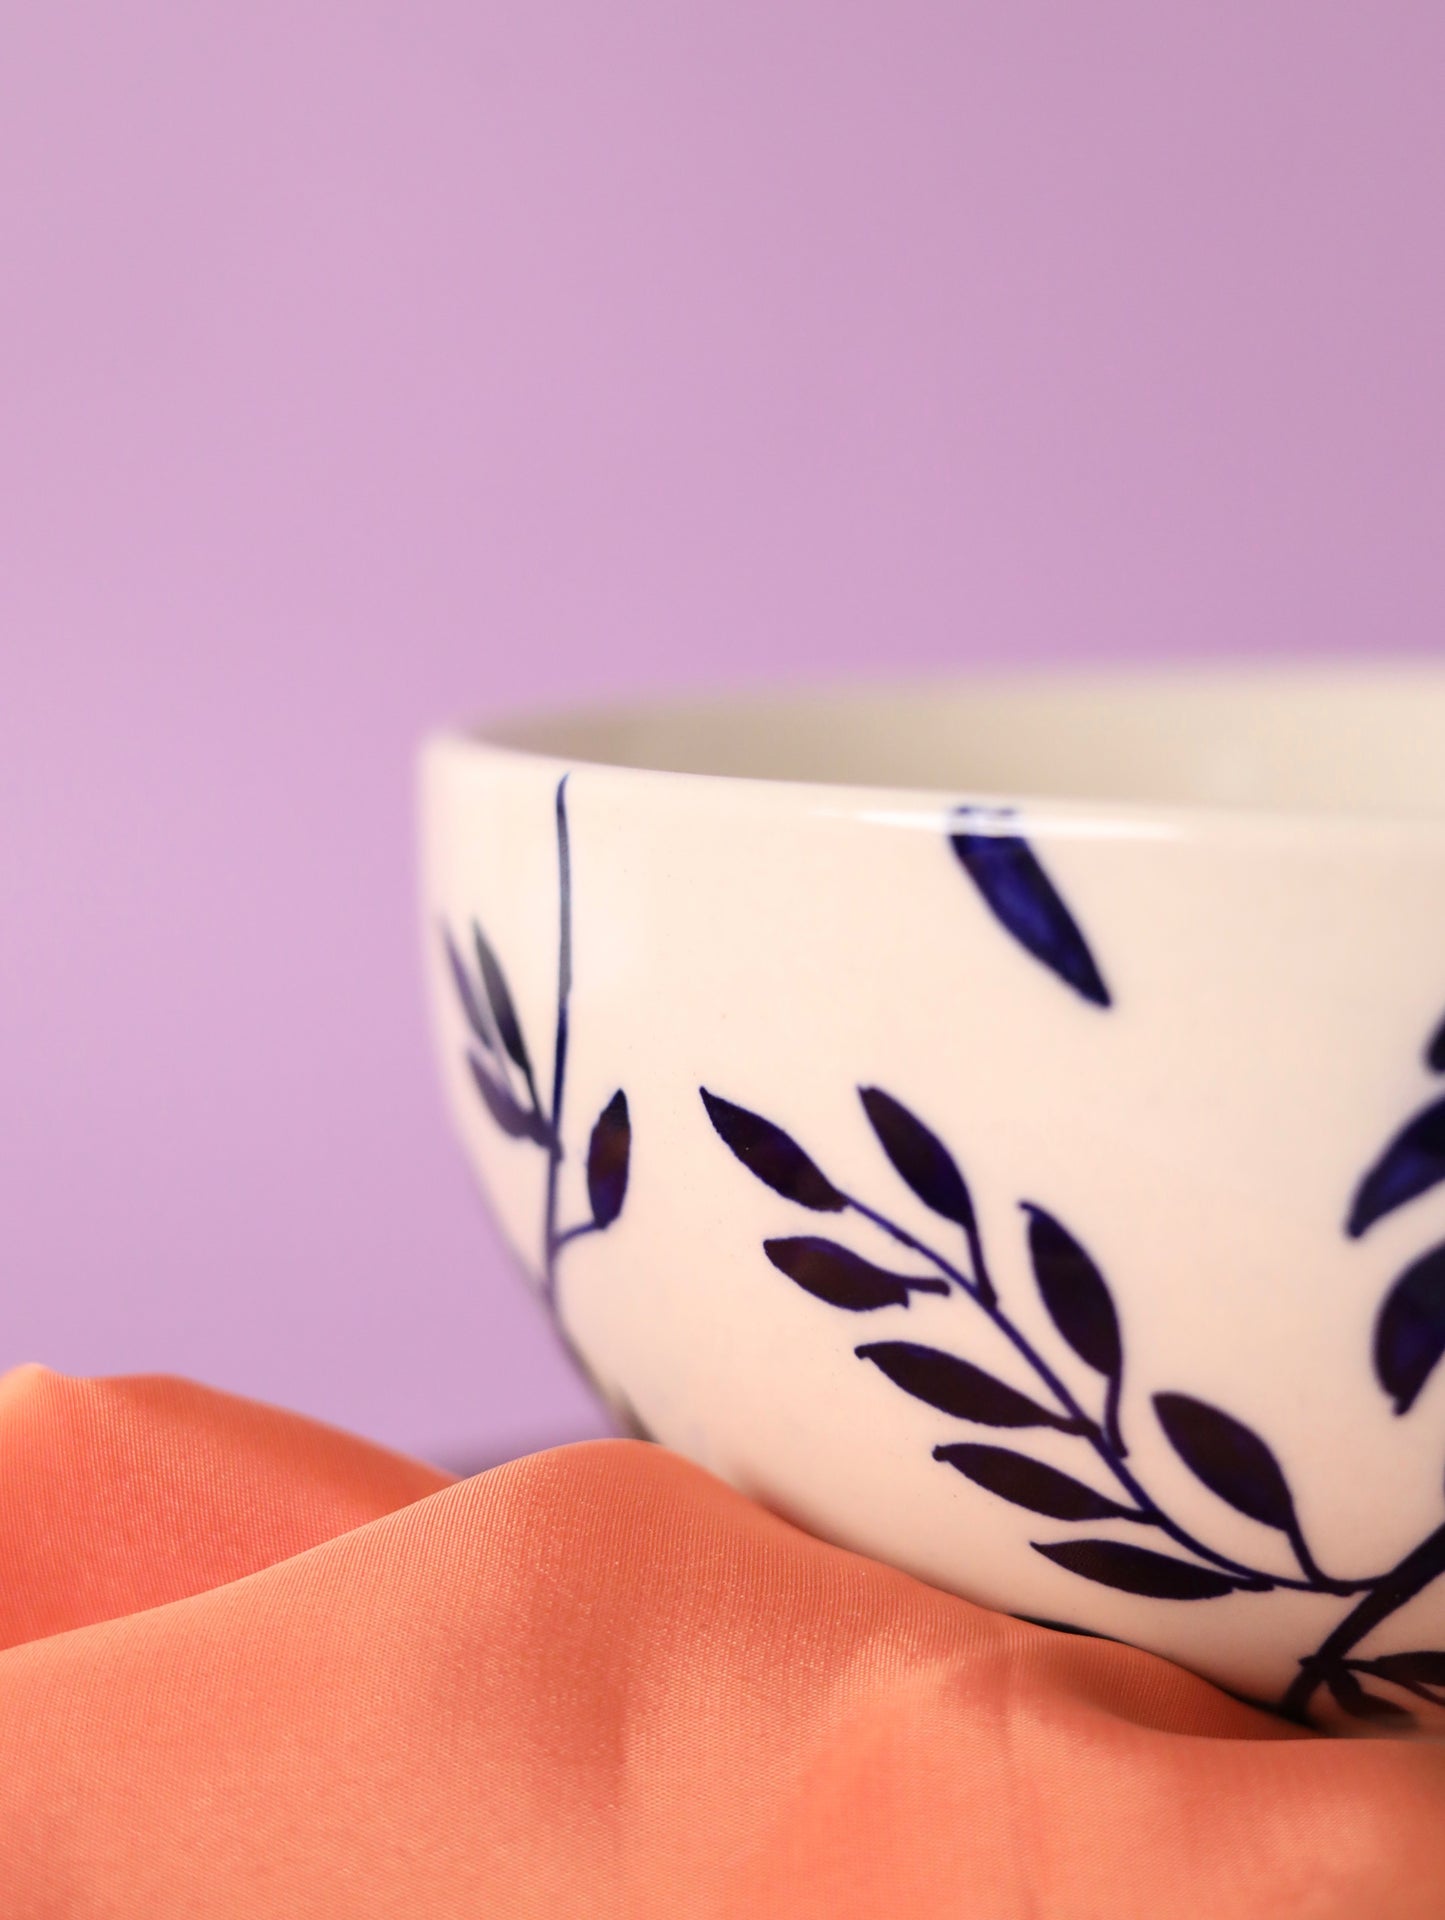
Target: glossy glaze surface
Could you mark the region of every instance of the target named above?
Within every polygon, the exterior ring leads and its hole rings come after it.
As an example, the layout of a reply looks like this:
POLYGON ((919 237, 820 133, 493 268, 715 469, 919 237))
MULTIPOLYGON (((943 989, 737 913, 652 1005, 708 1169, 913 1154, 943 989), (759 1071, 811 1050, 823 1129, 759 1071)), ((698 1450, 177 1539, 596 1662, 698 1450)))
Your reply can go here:
POLYGON ((425 905, 439 1052, 457 1126, 513 1245, 583 1364, 631 1421, 811 1528, 997 1607, 1138 1641, 1290 1712, 1383 1725, 1432 1715, 1445 1666, 1445 1105, 1438 1082, 1445 997, 1445 790, 1432 756, 1445 680, 1417 676, 978 687, 676 714, 583 718, 434 741, 424 762, 425 905), (906 729, 927 717, 918 759, 938 788, 761 779, 787 767, 882 776, 906 763, 906 729))

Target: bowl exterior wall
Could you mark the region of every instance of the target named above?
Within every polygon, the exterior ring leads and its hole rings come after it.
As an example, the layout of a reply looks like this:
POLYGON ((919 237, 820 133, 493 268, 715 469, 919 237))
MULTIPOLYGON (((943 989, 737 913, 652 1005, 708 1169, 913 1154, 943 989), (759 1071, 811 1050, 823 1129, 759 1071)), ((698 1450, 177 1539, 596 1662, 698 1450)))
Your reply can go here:
MULTIPOLYGON (((1445 1520, 1445 1280, 1429 1264, 1445 1233, 1445 1121, 1427 1045, 1445 1007, 1445 835, 1423 828, 1145 813, 722 781, 615 771, 443 739, 427 749, 422 771, 424 935, 438 1055, 456 1129, 523 1267, 599 1387, 643 1429, 804 1526, 990 1606, 1123 1638, 1176 1659, 1247 1695, 1330 1711, 1327 1684, 1303 1699, 1298 1666, 1376 1593, 1445 1520), (566 1046, 557 1112, 559 1010, 566 1046)), ((1421 1566, 1417 1587, 1328 1663, 1348 1706, 1352 1683, 1403 1705, 1400 1687, 1342 1662, 1445 1646, 1445 1586, 1421 1566)))

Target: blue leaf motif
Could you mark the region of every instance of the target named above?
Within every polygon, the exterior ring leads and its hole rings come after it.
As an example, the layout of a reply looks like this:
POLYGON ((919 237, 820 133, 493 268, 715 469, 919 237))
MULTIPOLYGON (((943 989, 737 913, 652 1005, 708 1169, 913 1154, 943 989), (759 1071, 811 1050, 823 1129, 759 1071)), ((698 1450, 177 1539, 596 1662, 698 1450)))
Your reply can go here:
POLYGON ((550 1146, 552 1132, 539 1114, 522 1107, 502 1081, 496 1077, 481 1057, 473 1053, 468 1055, 468 1062, 474 1082, 495 1124, 509 1137, 527 1139, 541 1146, 550 1146))
POLYGON ((1380 1219, 1445 1181, 1445 1099, 1422 1111, 1397 1135, 1362 1181, 1354 1200, 1346 1228, 1351 1238, 1359 1238, 1380 1219))
POLYGON ((1297 1525, 1293 1497, 1272 1450, 1243 1423, 1209 1404, 1183 1394, 1165 1392, 1154 1396, 1155 1411, 1174 1450, 1200 1481, 1219 1498, 1248 1517, 1292 1535, 1297 1525))
POLYGON ((1110 1540, 1089 1539, 1047 1544, 1033 1543, 1035 1551, 1072 1573, 1117 1590, 1151 1598, 1187 1601, 1215 1598, 1237 1590, 1242 1582, 1215 1571, 1148 1549, 1110 1540))
POLYGON ((964 1359, 941 1350, 910 1342, 880 1342, 857 1347, 857 1357, 871 1361, 900 1389, 947 1415, 985 1425, 1014 1428, 1051 1427, 1067 1432, 1079 1432, 1079 1422, 1051 1411, 964 1359))
POLYGON ((1436 1650, 1392 1654, 1377 1657, 1363 1664, 1365 1669, 1379 1678, 1405 1688, 1436 1705, 1445 1704, 1440 1690, 1445 1687, 1445 1653, 1436 1650))
POLYGON ((699 1091, 714 1129, 733 1153, 753 1175, 783 1197, 814 1211, 842 1211, 849 1203, 796 1142, 778 1125, 703 1088, 699 1091))
POLYGON ((912 1292, 946 1295, 951 1291, 946 1280, 895 1273, 881 1268, 842 1245, 818 1236, 766 1239, 763 1250, 774 1267, 808 1293, 834 1307, 853 1312, 873 1311, 891 1305, 908 1306, 912 1292))
POLYGON ((1396 1414, 1408 1412, 1445 1352, 1445 1246, 1438 1246, 1413 1263, 1397 1280, 1381 1307, 1375 1330, 1374 1357, 1377 1379, 1395 1403, 1396 1414))
POLYGON ((955 812, 955 828, 949 837, 954 853, 998 922, 1036 959, 1090 1003, 1106 1009, 1112 998, 1083 934, 1027 840, 1018 835, 999 830, 997 823, 1012 817, 1007 810, 963 806, 955 812))
POLYGON ((524 1075, 530 1076, 531 1068, 528 1052, 503 969, 479 923, 473 922, 474 944, 481 973, 498 1031, 508 1055, 524 1075))
POLYGON ((1076 1354, 1095 1371, 1111 1379, 1118 1376, 1122 1367, 1122 1341, 1117 1315, 1107 1284, 1089 1254, 1055 1218, 1039 1206, 1026 1202, 1022 1205, 1029 1218, 1028 1234, 1031 1260, 1040 1294, 1054 1324, 1076 1354))
POLYGON ((973 1204, 962 1174, 943 1142, 903 1104, 879 1088, 860 1088, 859 1092, 868 1120, 895 1170, 919 1199, 933 1211, 970 1231, 975 1225, 973 1204))
POLYGON ((1065 1473, 1006 1448, 975 1443, 955 1443, 934 1448, 934 1458, 951 1466, 981 1487, 1014 1504, 1052 1518, 1073 1521, 1139 1518, 1138 1514, 1065 1473))
POLYGON ((1436 1073, 1445 1073, 1445 1018, 1442 1018, 1432 1035, 1425 1052, 1425 1061, 1429 1069, 1436 1073))
POLYGON ((586 1170, 587 1188, 594 1223, 599 1230, 609 1227, 621 1214, 627 1190, 630 1164, 631 1130, 628 1105, 625 1092, 618 1090, 603 1110, 594 1126, 590 1139, 586 1170))
POLYGON ((443 937, 453 982, 470 1029, 478 1043, 489 1053, 496 1052, 491 1030, 463 961, 449 930, 443 928, 443 937))

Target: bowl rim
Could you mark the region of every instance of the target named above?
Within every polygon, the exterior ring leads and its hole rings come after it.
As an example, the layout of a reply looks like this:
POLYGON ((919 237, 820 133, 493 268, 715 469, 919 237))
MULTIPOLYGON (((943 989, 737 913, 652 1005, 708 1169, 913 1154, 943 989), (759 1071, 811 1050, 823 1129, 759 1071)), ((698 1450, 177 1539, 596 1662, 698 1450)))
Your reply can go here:
POLYGON ((1445 664, 1406 659, 1386 662, 1212 663, 1186 665, 993 668, 897 677, 858 676, 688 690, 630 701, 605 699, 533 706, 429 730, 421 744, 422 763, 487 760, 605 778, 623 790, 744 796, 752 803, 889 824, 935 827, 965 805, 1017 815, 1068 837, 1187 838, 1203 833, 1254 836, 1305 832, 1334 840, 1385 835, 1445 841, 1445 774, 1436 801, 1414 805, 1272 800, 1258 801, 1057 790, 1026 781, 985 783, 848 779, 665 764, 610 754, 588 746, 613 728, 687 726, 707 718, 742 729, 763 719, 819 717, 827 707, 857 715, 892 704, 973 698, 1024 708, 1130 702, 1162 712, 1209 699, 1234 703, 1241 713, 1262 699, 1284 711, 1287 701, 1394 701, 1415 718, 1423 702, 1436 705, 1445 724, 1445 664))

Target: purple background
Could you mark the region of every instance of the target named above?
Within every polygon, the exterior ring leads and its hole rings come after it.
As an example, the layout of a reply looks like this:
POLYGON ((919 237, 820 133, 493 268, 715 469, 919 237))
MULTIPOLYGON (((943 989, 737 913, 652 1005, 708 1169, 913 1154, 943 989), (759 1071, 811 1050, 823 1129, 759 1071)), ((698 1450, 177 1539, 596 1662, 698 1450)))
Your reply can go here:
POLYGON ((0 28, 0 1244, 0 1363, 36 1357, 70 1371, 170 1369, 307 1409, 433 1456, 479 1459, 601 1425, 504 1260, 441 1120, 419 1002, 411 843, 412 744, 427 723, 514 702, 748 677, 991 660, 1438 648, 1445 582, 1443 9, 1433 5, 902 3, 268 0, 226 8, 114 4, 4 8, 0 28))

